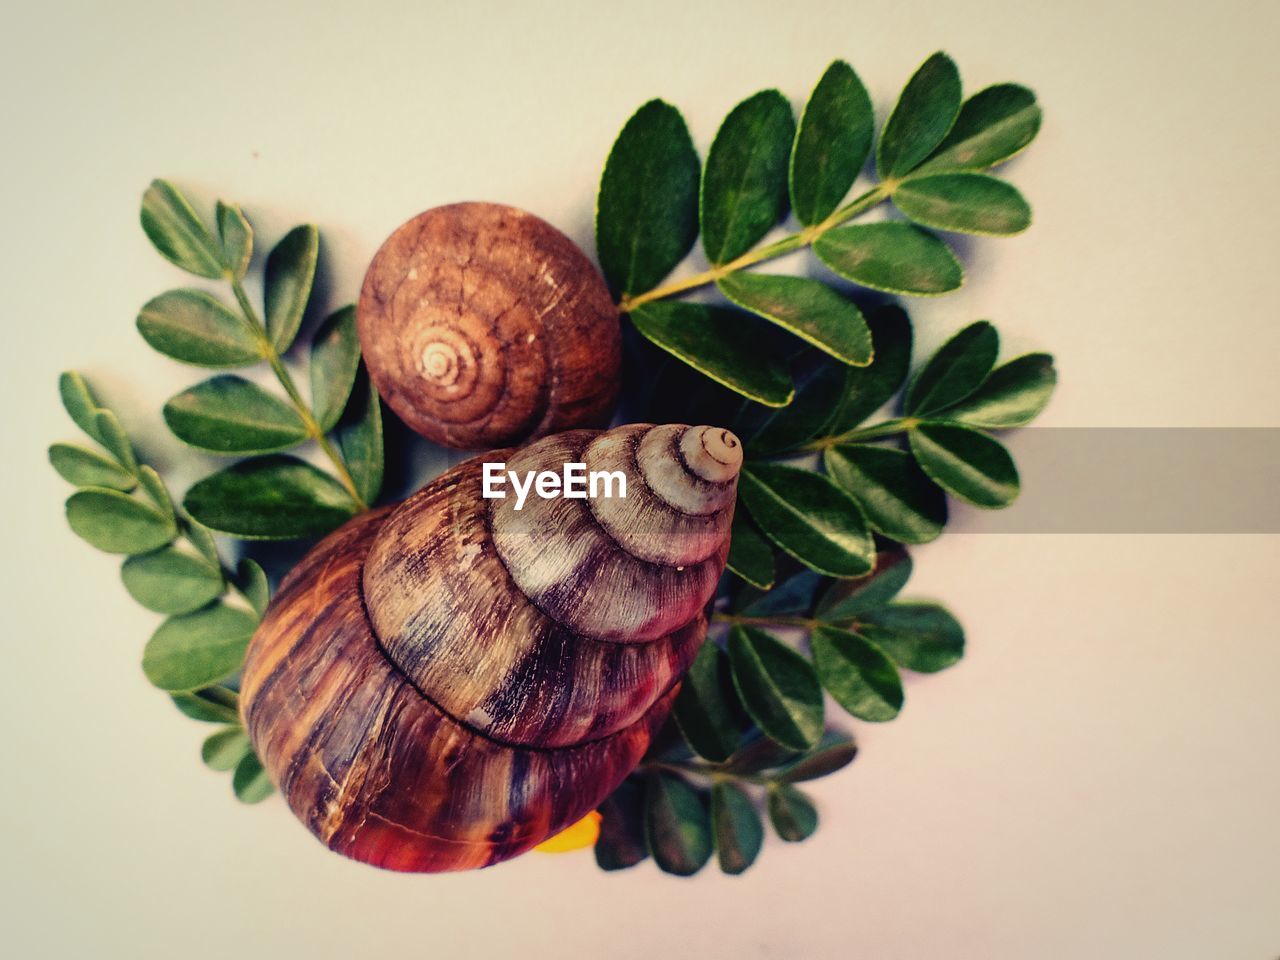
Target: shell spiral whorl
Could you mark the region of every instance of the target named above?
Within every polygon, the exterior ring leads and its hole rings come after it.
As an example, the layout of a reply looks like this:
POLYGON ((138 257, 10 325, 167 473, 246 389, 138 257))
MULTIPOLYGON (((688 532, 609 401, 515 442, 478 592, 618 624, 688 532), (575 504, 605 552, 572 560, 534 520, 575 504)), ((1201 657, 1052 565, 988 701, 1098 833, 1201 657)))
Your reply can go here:
POLYGON ((629 425, 604 432, 579 430, 547 437, 515 452, 499 451, 459 464, 398 506, 358 517, 317 545, 282 584, 249 648, 242 690, 242 709, 254 746, 295 813, 327 846, 356 859, 400 870, 435 871, 485 866, 524 852, 595 808, 638 762, 669 711, 679 680, 706 636, 706 611, 727 556, 741 446, 731 433, 711 427, 629 425), (586 470, 618 470, 627 478, 626 498, 528 498, 518 512, 513 499, 482 498, 482 462, 505 459, 508 471, 558 470, 566 463, 586 463, 586 470))

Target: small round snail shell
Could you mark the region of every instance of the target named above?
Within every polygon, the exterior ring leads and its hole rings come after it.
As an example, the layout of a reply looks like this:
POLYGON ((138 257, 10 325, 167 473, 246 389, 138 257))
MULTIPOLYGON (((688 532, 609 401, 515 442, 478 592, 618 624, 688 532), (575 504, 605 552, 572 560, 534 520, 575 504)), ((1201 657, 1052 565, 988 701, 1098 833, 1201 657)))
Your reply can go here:
POLYGON ((577 430, 544 438, 517 452, 497 451, 454 467, 398 506, 362 515, 320 542, 283 582, 249 647, 242 683, 242 712, 256 751, 296 815, 330 848, 364 862, 398 870, 441 871, 487 866, 525 852, 594 809, 638 763, 670 709, 681 678, 706 635, 706 611, 727 556, 741 446, 731 432, 711 427, 628 425, 604 432, 577 430), (556 470, 571 462, 626 475, 626 497, 527 499, 517 512, 514 497, 483 499, 482 462, 505 460, 509 471, 556 470))
POLYGON ((358 330, 363 354, 373 382, 391 408, 410 428, 434 441, 453 447, 481 449, 506 445, 572 428, 604 426, 617 402, 621 361, 620 321, 606 285, 586 255, 568 237, 544 221, 519 209, 488 203, 461 203, 430 209, 399 227, 384 243, 369 266, 358 303, 358 330))

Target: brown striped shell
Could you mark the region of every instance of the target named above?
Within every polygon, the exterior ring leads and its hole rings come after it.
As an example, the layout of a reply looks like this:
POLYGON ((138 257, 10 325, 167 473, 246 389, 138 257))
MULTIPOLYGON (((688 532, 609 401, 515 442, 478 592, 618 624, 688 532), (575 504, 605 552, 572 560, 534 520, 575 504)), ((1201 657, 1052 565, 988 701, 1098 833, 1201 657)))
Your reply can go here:
POLYGON ((593 810, 637 764, 669 711, 678 683, 706 635, 706 610, 726 561, 741 449, 734 435, 715 427, 628 425, 604 432, 580 430, 550 436, 516 452, 499 451, 459 464, 398 506, 361 515, 319 543, 283 582, 250 645, 242 681, 242 713, 254 747, 295 814, 330 848, 364 862, 398 870, 439 871, 483 867, 523 853, 593 810), (508 471, 560 470, 567 461, 626 475, 627 497, 583 499, 529 497, 517 512, 514 498, 482 498, 482 463, 505 460, 508 471))
POLYGON ((586 255, 567 236, 536 216, 511 207, 487 203, 461 203, 434 208, 405 223, 386 240, 368 267, 358 305, 358 329, 363 355, 374 384, 395 413, 416 432, 444 445, 475 450, 502 446, 572 428, 605 426, 617 402, 621 361, 620 321, 606 285, 586 255))

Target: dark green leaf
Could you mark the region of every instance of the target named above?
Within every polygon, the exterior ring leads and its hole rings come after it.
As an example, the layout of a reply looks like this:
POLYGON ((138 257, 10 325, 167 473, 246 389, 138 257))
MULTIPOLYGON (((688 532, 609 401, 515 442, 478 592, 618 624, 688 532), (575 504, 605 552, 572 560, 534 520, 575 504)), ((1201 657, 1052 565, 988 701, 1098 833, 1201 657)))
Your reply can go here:
POLYGON ((797 842, 805 840, 815 832, 818 824, 818 814, 812 803, 804 793, 789 784, 781 784, 769 788, 767 796, 769 816, 774 829, 780 838, 787 842, 797 842))
POLYGON ((806 616, 812 608, 815 595, 822 578, 811 570, 800 570, 769 591, 742 591, 736 599, 734 609, 737 614, 755 617, 806 616))
POLYGON ((682 876, 693 875, 705 865, 712 853, 712 843, 710 821, 704 797, 681 777, 656 773, 647 778, 645 790, 645 828, 647 844, 658 866, 665 872, 682 876))
POLYGON ((821 689, 813 667, 807 659, 763 630, 735 625, 729 634, 728 649, 734 683, 744 708, 766 736, 782 745, 798 750, 806 750, 818 741, 823 729, 823 702, 821 689))
POLYGON ((274 247, 268 257, 265 269, 265 326, 269 338, 277 353, 284 353, 294 341, 301 323, 311 293, 318 258, 319 242, 318 230, 314 225, 306 224, 294 228, 274 247))
POLYGON ((337 424, 350 397, 360 363, 361 353, 356 331, 356 315, 354 306, 347 306, 334 313, 323 322, 313 337, 310 364, 310 377, 313 412, 323 432, 328 432, 337 424))
POLYGON ((703 246, 713 265, 732 261, 753 247, 785 215, 787 207, 787 165, 796 127, 789 101, 776 90, 765 90, 736 105, 721 126, 708 153, 701 184, 700 209, 703 246))
POLYGON ((192 691, 216 682, 239 670, 246 646, 257 624, 257 618, 247 611, 219 603, 191 613, 170 617, 156 631, 146 645, 143 657, 143 670, 150 682, 161 689, 173 692, 192 691))
POLYGON ((844 734, 829 731, 813 750, 783 768, 779 777, 780 783, 794 783, 807 781, 824 777, 845 767, 855 759, 857 752, 856 744, 852 738, 844 734))
POLYGON ((1005 508, 1016 499, 1019 491, 1019 478, 1014 462, 1002 444, 985 434, 962 425, 925 421, 909 432, 911 449, 922 469, 933 481, 954 495, 976 506, 987 508, 1005 508))
POLYGON ((185 715, 192 719, 203 722, 239 724, 238 695, 226 687, 212 686, 191 692, 179 692, 170 695, 176 707, 185 715))
POLYGON ((761 735, 740 750, 724 767, 727 772, 735 773, 757 774, 786 765, 803 755, 803 751, 792 750, 777 743, 765 736, 761 735))
POLYGON ((1040 352, 1019 357, 996 368, 977 389, 957 405, 946 409, 946 419, 973 426, 1000 429, 1022 426, 1032 421, 1047 406, 1056 385, 1056 373, 1052 356, 1040 352))
POLYGON ((259 616, 263 615, 270 600, 270 587, 265 573, 260 565, 250 557, 244 557, 238 562, 236 573, 236 584, 259 616))
POLYGON ((751 724, 739 702, 733 684, 728 657, 715 642, 706 641, 683 680, 672 712, 682 734, 699 756, 714 762, 723 762, 736 752, 751 724))
POLYGON ((184 508, 199 522, 212 529, 246 539, 290 539, 323 535, 355 515, 357 506, 337 481, 309 464, 291 456, 269 455, 239 462, 196 483, 185 496, 184 508))
POLYGON ((123 468, 129 471, 137 471, 138 464, 132 444, 115 414, 108 409, 99 409, 95 415, 97 432, 102 444, 123 468))
POLYGON ((1041 111, 1031 90, 1014 84, 998 84, 980 91, 964 103, 954 125, 928 161, 920 168, 920 172, 952 169, 981 170, 1002 162, 1024 149, 1036 137, 1041 121, 1041 111))
POLYGON ((202 746, 201 753, 203 762, 212 769, 218 771, 232 771, 250 750, 249 740, 245 731, 237 725, 217 731, 207 737, 202 746))
POLYGON ((813 570, 832 576, 859 576, 871 570, 875 549, 860 509, 852 497, 825 476, 797 468, 770 464, 749 464, 740 477, 739 493, 762 532, 778 546, 813 570))
POLYGON ((599 835, 594 850, 597 865, 603 870, 612 871, 631 867, 649 857, 644 835, 644 786, 636 777, 627 777, 599 807, 602 818, 599 835))
POLYGON ((64 408, 73 421, 92 439, 101 442, 97 428, 96 415, 99 409, 96 399, 87 383, 79 373, 74 371, 68 371, 61 374, 59 380, 59 391, 64 408))
POLYGON ((846 372, 855 369, 824 355, 817 364, 800 375, 794 400, 785 407, 763 409, 753 405, 751 422, 735 424, 735 428, 751 456, 773 454, 802 449, 808 442, 820 434, 831 419, 834 410, 844 401, 848 389, 846 372))
POLYGON ((245 322, 209 294, 199 290, 182 289, 167 292, 148 302, 142 309, 137 319, 138 330, 152 348, 170 357, 189 364, 210 367, 233 367, 247 365, 263 359, 256 337, 245 322))
POLYGON ((815 618, 835 623, 848 621, 884 606, 897 595, 909 579, 912 569, 911 557, 900 546, 877 554, 874 572, 864 577, 834 581, 819 600, 815 610, 815 618))
POLYGON ((962 329, 948 340, 930 359, 916 375, 907 392, 904 410, 908 415, 925 416, 947 408, 973 393, 992 370, 999 350, 999 337, 994 327, 988 321, 978 321, 962 329))
POLYGON ((212 534, 207 528, 192 520, 184 520, 184 527, 187 537, 200 553, 212 564, 221 568, 221 562, 216 543, 212 534))
POLYGON ((156 248, 164 257, 182 269, 205 278, 216 279, 224 275, 220 248, 181 193, 169 182, 157 179, 153 181, 143 196, 140 219, 143 230, 156 248))
POLYGON ((865 366, 872 361, 872 346, 870 330, 856 305, 821 281, 802 277, 737 272, 724 278, 716 285, 729 300, 797 336, 846 364, 865 366))
POLYGON ((947 518, 946 498, 942 491, 925 476, 908 453, 895 448, 862 444, 853 444, 826 449, 824 459, 827 472, 840 485, 857 499, 871 528, 889 538, 904 543, 918 544, 933 540, 941 533, 947 518))
POLYGON ((943 230, 989 236, 1004 236, 1019 233, 1031 224, 1031 209, 1017 189, 1005 181, 979 173, 948 173, 909 179, 893 192, 893 203, 912 220, 925 226, 943 230))
POLYGON ((95 547, 108 553, 137 554, 154 550, 170 542, 177 533, 172 519, 163 516, 147 504, 116 491, 99 489, 75 492, 66 502, 66 513, 68 522, 74 532, 95 547))
POLYGON ((900 221, 885 221, 837 228, 819 236, 813 248, 818 257, 837 274, 863 286, 891 293, 921 295, 936 295, 959 288, 963 282, 963 268, 946 244, 925 229, 900 221))
POLYGON ((775 564, 772 549, 768 542, 745 516, 745 511, 739 511, 734 518, 731 535, 730 550, 726 566, 748 583, 766 591, 773 585, 775 564))
POLYGON ((133 475, 118 465, 115 461, 87 448, 65 443, 55 443, 48 448, 49 462, 64 480, 78 487, 103 487, 127 492, 136 486, 136 480, 133 475))
POLYGON ((233 789, 237 799, 246 804, 256 804, 273 794, 274 788, 259 759, 254 753, 250 752, 244 756, 236 767, 233 776, 233 789))
POLYGON ((946 609, 932 603, 905 600, 863 613, 859 630, 871 639, 905 669, 926 673, 937 672, 959 661, 963 657, 965 637, 962 626, 946 609))
POLYGON ((764 833, 760 817, 748 795, 736 784, 720 781, 713 786, 711 797, 711 818, 716 852, 721 870, 730 875, 741 874, 754 863, 762 846, 764 833))
POLYGON ((857 718, 871 722, 889 721, 898 715, 903 702, 903 689, 897 668, 885 653, 869 640, 852 632, 832 627, 822 626, 813 631, 810 637, 815 669, 823 686, 844 709, 857 718))
POLYGON ((361 374, 336 433, 339 447, 360 497, 368 505, 377 500, 383 482, 385 462, 383 429, 380 400, 376 389, 366 374, 361 374))
POLYGON ((216 208, 216 217, 223 264, 235 279, 243 279, 251 260, 253 244, 253 231, 239 206, 218 201, 216 208))
POLYGON ((163 412, 166 423, 178 438, 195 447, 217 453, 228 454, 260 453, 289 448, 306 440, 309 434, 306 425, 293 407, 249 381, 235 375, 219 375, 196 385, 174 396, 165 404, 163 412))
POLYGON ((873 362, 866 368, 845 367, 844 397, 834 408, 824 432, 830 435, 839 435, 855 428, 897 394, 907 377, 912 351, 912 328, 906 313, 897 306, 886 306, 868 312, 866 320, 871 331, 874 354, 873 362))
POLYGON ((946 54, 939 52, 927 59, 908 82, 884 127, 877 150, 877 171, 884 180, 900 178, 921 163, 944 139, 957 117, 961 106, 961 84, 958 71, 954 63, 946 54))
POLYGON ((139 476, 143 490, 162 514, 174 518, 176 513, 172 499, 163 480, 151 466, 143 464, 139 468, 139 476))
POLYGON ((163 549, 143 555, 130 557, 121 568, 122 579, 129 594, 140 604, 148 609, 165 614, 178 614, 191 612, 207 604, 223 592, 223 582, 220 569, 214 568, 205 558, 184 552, 172 545, 163 549))
POLYGON ((629 314, 636 329, 649 340, 717 382, 740 394, 767 406, 783 406, 791 401, 795 391, 786 370, 780 359, 762 348, 752 328, 753 319, 737 311, 699 303, 660 301, 645 304, 629 314))
POLYGON ((596 213, 597 252, 604 273, 615 294, 637 295, 653 288, 686 256, 697 238, 700 164, 680 111, 661 100, 652 100, 640 108, 628 121, 611 150, 601 180, 596 213))
POLYGON ((835 211, 851 187, 867 158, 874 134, 874 113, 867 91, 853 69, 845 61, 837 60, 830 65, 816 86, 803 112, 790 161, 790 188, 791 204, 798 220, 805 225, 819 224, 835 211))

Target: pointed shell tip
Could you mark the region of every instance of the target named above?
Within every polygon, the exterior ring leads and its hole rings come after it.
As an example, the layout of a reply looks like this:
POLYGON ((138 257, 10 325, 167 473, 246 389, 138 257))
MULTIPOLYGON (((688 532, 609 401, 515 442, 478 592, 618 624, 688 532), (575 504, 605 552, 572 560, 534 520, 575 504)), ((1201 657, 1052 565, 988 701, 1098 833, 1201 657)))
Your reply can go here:
POLYGON ((689 428, 681 439, 681 451, 690 470, 703 479, 713 483, 725 484, 733 481, 739 473, 743 459, 742 443, 729 429, 703 425, 689 428))

